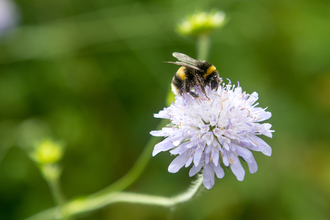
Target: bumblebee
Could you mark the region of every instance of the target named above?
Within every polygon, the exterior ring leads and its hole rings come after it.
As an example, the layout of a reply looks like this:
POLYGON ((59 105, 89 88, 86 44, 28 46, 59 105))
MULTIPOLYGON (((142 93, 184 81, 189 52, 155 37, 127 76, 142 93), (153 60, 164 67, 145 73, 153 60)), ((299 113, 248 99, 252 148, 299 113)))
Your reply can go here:
POLYGON ((215 66, 205 61, 200 60, 196 60, 182 53, 175 52, 171 55, 179 60, 175 62, 166 62, 173 64, 181 66, 177 71, 172 80, 171 86, 172 90, 175 95, 182 95, 183 93, 187 93, 191 94, 194 98, 200 98, 192 89, 195 87, 200 87, 201 90, 205 95, 208 98, 205 91, 205 86, 210 85, 212 89, 216 89, 223 80, 220 78, 215 66))

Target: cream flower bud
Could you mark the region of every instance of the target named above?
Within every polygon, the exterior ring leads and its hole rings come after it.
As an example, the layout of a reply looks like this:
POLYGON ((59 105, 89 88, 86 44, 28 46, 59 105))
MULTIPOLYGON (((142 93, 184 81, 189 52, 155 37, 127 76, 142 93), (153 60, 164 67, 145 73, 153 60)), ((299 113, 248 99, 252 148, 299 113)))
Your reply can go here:
POLYGON ((53 141, 49 139, 45 139, 38 144, 36 145, 34 150, 30 155, 32 159, 36 162, 40 164, 49 164, 58 162, 62 157, 63 153, 63 148, 62 144, 53 141))
POLYGON ((225 24, 226 19, 225 18, 225 13, 220 11, 215 12, 206 13, 206 12, 197 13, 187 17, 182 23, 178 25, 177 30, 180 34, 184 35, 193 36, 197 36, 207 34, 211 31, 217 29, 221 27, 225 24))

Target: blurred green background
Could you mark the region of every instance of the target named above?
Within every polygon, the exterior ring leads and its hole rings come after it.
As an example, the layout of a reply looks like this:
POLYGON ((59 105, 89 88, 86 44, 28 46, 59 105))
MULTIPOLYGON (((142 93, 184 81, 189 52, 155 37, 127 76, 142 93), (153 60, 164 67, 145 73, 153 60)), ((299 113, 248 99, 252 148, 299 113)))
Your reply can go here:
MULTIPOLYGON (((193 220, 210 219, 330 219, 330 28, 330 0, 226 0, 220 1, 110 0, 38 0, 30 1, 16 0, 20 15, 18 26, 0 35, 0 219, 9 220, 23 219, 54 205, 48 186, 35 164, 28 156, 28 139, 43 134, 66 143, 65 154, 61 162, 63 170, 61 185, 66 198, 71 199, 99 191, 127 173, 150 138, 149 132, 155 128, 160 120, 152 116, 163 108, 171 79, 178 67, 160 62, 174 59, 170 53, 177 51, 196 57, 195 40, 177 35, 174 30, 177 24, 187 15, 199 11, 215 9, 224 10, 230 19, 226 26, 213 34, 209 61, 215 65, 223 78, 230 78, 233 82, 240 81, 241 86, 249 93, 258 91, 260 107, 268 107, 274 116, 268 121, 276 131, 272 139, 264 138, 274 150, 270 158, 254 152, 259 168, 258 172, 252 175, 247 172, 243 182, 238 182, 229 169, 222 180, 217 179, 215 186, 192 200, 173 209, 129 204, 115 204, 79 217, 84 220, 127 219, 189 219, 193 220)), ((193 179, 188 176, 188 169, 183 169, 175 174, 168 173, 167 168, 174 157, 167 153, 161 153, 151 160, 141 177, 127 191, 168 196, 178 193, 185 189, 193 179)))

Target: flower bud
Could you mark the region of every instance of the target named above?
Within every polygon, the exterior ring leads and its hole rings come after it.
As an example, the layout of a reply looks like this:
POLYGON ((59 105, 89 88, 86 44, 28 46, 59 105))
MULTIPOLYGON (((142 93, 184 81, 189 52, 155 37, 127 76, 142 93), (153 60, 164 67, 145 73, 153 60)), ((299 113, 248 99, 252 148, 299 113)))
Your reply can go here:
POLYGON ((177 30, 179 34, 190 36, 198 36, 207 34, 212 31, 221 27, 225 24, 225 13, 220 11, 216 11, 208 13, 204 12, 198 13, 188 16, 181 24, 178 25, 177 30))
POLYGON ((49 164, 58 162, 62 157, 63 153, 63 148, 62 144, 55 142, 49 139, 45 139, 35 146, 35 147, 34 151, 30 155, 32 159, 36 162, 40 164, 49 164))

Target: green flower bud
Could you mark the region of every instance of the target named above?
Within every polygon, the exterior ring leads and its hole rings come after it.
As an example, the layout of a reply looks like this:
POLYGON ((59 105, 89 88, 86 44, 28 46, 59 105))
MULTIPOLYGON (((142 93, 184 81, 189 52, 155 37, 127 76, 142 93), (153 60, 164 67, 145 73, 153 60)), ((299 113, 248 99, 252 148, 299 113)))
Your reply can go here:
POLYGON ((215 12, 206 13, 206 12, 197 13, 187 17, 182 23, 178 25, 177 30, 179 34, 190 36, 196 36, 203 35, 207 34, 213 30, 217 29, 221 27, 225 24, 225 13, 220 11, 215 12))
POLYGON ((36 145, 34 150, 30 155, 32 159, 36 162, 40 164, 49 164, 58 162, 62 157, 63 155, 63 148, 62 144, 58 143, 55 142, 49 139, 45 139, 38 144, 36 145))

